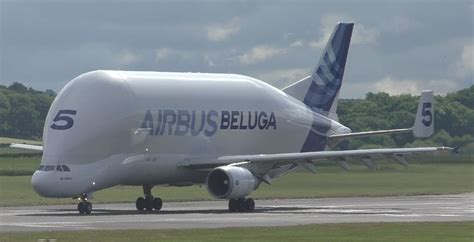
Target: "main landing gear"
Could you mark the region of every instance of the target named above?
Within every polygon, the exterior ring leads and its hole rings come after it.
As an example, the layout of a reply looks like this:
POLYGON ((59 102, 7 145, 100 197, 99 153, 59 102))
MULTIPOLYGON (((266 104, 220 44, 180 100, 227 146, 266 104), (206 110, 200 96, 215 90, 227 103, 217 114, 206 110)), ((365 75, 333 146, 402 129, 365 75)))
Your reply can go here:
POLYGON ((238 198, 236 199, 230 199, 229 202, 229 211, 234 212, 253 212, 255 208, 255 201, 251 198, 238 198))
POLYGON ((87 196, 86 194, 82 194, 80 197, 81 201, 78 204, 77 208, 80 214, 91 214, 92 210, 92 203, 87 201, 87 196))
POLYGON ((145 185, 143 186, 144 196, 145 197, 141 197, 137 198, 136 202, 136 206, 137 210, 141 211, 145 210, 150 211, 154 210, 153 209, 157 211, 161 210, 162 206, 162 202, 161 198, 154 198, 152 194, 151 195, 151 190, 153 186, 145 185))

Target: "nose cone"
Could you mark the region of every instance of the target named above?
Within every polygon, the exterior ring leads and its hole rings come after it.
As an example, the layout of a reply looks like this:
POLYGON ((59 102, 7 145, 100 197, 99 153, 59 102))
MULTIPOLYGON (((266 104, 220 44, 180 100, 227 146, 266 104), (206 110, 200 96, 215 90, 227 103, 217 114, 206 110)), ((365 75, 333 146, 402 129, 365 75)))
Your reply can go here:
POLYGON ((31 182, 32 185, 35 192, 44 197, 50 197, 52 196, 51 191, 51 187, 48 181, 49 180, 47 176, 48 175, 43 172, 39 171, 35 171, 35 172, 32 177, 31 182))

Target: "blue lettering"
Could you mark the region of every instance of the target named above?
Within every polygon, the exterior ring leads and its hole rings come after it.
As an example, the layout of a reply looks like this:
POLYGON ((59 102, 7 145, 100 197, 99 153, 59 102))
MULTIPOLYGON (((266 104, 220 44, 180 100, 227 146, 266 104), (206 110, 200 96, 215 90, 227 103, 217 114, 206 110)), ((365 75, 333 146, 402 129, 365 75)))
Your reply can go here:
POLYGON ((201 114, 201 120, 199 129, 195 129, 196 125, 196 112, 194 109, 192 112, 191 131, 191 135, 195 136, 199 135, 202 131, 204 127, 205 122, 204 117, 205 119, 205 111, 202 111, 201 114))
POLYGON ((153 117, 150 110, 147 110, 145 114, 145 116, 141 126, 141 129, 150 129, 149 134, 152 135, 153 135, 154 125, 153 121, 153 117))
POLYGON ((267 129, 271 126, 273 126, 273 129, 276 129, 276 120, 275 116, 273 112, 272 111, 269 119, 268 126, 265 128, 267 129))
POLYGON ((221 124, 220 129, 228 129, 230 124, 230 115, 229 111, 222 111, 221 114, 221 124))
POLYGON ((267 118, 266 120, 267 114, 264 112, 260 112, 259 116, 258 117, 258 125, 259 129, 263 129, 266 128, 268 122, 267 118))
POLYGON ((158 118, 156 128, 154 135, 158 135, 160 130, 162 130, 162 129, 161 125, 162 126, 164 122, 162 122, 162 118, 163 118, 162 114, 162 110, 160 110, 162 109, 158 110, 158 118))
POLYGON ((247 129, 247 126, 245 126, 244 121, 244 117, 243 112, 240 112, 240 122, 239 129, 247 129))
POLYGON ((176 129, 174 135, 178 136, 182 136, 186 135, 189 129, 190 116, 189 111, 185 110, 178 110, 177 114, 177 118, 176 129), (179 128, 181 127, 184 127, 184 129, 179 128))
POLYGON ((163 135, 165 129, 168 124, 168 135, 172 135, 172 132, 173 126, 176 122, 176 113, 172 110, 164 110, 163 113, 163 122, 164 122, 161 132, 160 130, 160 135, 163 135), (167 118, 170 117, 170 119, 167 118))
POLYGON ((251 121, 252 115, 252 114, 249 110, 248 115, 249 113, 248 124, 248 128, 251 130, 255 129, 255 128, 257 125, 257 111, 253 112, 255 113, 253 125, 251 121))
POLYGON ((150 129, 149 135, 165 135, 184 136, 189 135, 196 136, 203 134, 208 137, 214 135, 219 129, 244 130, 253 130, 258 127, 260 130, 273 128, 276 131, 276 117, 274 112, 267 113, 263 111, 219 111, 214 110, 206 111, 161 109, 157 110, 157 117, 153 116, 149 108, 145 113, 143 121, 141 125, 141 129, 150 129))
POLYGON ((204 132, 205 137, 206 136, 210 136, 214 135, 217 131, 217 121, 218 112, 214 110, 210 110, 207 115, 207 121, 208 125, 212 128, 210 130, 206 129, 204 132), (214 120, 213 118, 214 116, 214 120))
POLYGON ((232 111, 231 114, 231 122, 230 129, 237 129, 239 128, 238 123, 238 118, 239 112, 237 111, 232 111))

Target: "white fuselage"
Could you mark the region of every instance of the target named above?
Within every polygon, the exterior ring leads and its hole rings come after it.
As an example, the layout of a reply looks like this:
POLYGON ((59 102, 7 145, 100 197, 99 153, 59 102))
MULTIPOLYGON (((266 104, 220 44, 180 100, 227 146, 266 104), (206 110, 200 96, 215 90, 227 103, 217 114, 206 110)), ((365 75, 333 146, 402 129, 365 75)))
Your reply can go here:
POLYGON ((42 166, 66 165, 71 171, 39 170, 33 175, 32 184, 39 194, 49 197, 71 197, 117 185, 191 185, 205 182, 207 172, 181 168, 177 164, 188 159, 211 159, 225 155, 266 154, 323 150, 326 146, 326 137, 331 134, 349 132, 344 126, 310 110, 307 106, 276 88, 259 80, 245 76, 230 74, 178 73, 106 71, 94 71, 82 75, 69 82, 58 95, 50 108, 44 127, 42 166), (307 139, 311 132, 313 139, 307 139), (315 136, 320 137, 315 144, 315 136))

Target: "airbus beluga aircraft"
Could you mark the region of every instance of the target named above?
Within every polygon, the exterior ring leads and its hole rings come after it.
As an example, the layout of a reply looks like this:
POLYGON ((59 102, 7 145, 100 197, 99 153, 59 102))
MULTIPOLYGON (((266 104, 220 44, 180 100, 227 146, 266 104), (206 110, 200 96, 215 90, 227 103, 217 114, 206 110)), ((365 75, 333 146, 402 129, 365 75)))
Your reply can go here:
POLYGON ((405 165, 404 155, 452 149, 444 147, 368 149, 335 151, 331 149, 345 139, 374 135, 412 132, 417 137, 429 137, 433 132, 433 93, 429 91, 422 92, 414 126, 410 128, 355 133, 337 121, 336 109, 354 23, 338 23, 317 65, 311 75, 281 90, 255 78, 233 74, 145 72, 100 70, 82 74, 68 83, 58 94, 49 110, 44 127, 43 146, 12 144, 12 147, 39 150, 43 152, 41 164, 30 180, 35 191, 42 196, 54 198, 67 197, 79 198, 78 211, 83 214, 91 213, 92 205, 88 198, 96 191, 119 185, 143 186, 144 196, 136 199, 136 209, 141 210, 161 210, 163 201, 150 192, 155 185, 186 186, 204 183, 211 196, 220 199, 229 199, 229 211, 254 211, 255 203, 248 195, 263 183, 269 183, 301 166, 314 171, 314 163, 323 160, 335 161, 344 168, 350 167, 346 159, 360 160, 372 167, 374 158, 388 158, 405 165))

